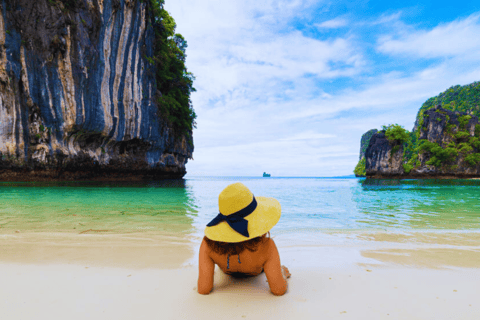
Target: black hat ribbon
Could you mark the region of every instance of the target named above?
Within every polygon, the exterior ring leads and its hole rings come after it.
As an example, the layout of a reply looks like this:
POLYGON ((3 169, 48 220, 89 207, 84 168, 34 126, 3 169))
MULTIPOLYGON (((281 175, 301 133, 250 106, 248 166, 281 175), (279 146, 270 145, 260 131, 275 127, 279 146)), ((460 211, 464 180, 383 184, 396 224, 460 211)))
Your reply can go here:
POLYGON ((257 206, 257 202, 254 196, 252 202, 246 207, 232 214, 228 215, 224 215, 220 213, 209 223, 206 225, 209 227, 217 225, 221 222, 226 221, 232 229, 244 236, 249 238, 248 227, 248 221, 244 218, 251 214, 255 210, 257 206))

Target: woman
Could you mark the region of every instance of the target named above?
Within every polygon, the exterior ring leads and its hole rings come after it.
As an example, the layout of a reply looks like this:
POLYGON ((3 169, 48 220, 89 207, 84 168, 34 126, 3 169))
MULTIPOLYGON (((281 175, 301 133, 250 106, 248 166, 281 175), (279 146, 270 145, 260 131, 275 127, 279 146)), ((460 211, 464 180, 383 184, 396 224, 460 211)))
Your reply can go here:
POLYGON ((266 236, 267 232, 279 221, 281 213, 281 206, 275 198, 254 197, 250 190, 241 183, 235 183, 226 187, 219 195, 219 214, 207 226, 205 230, 205 236, 200 247, 199 258, 199 267, 198 290, 199 294, 209 294, 213 288, 214 268, 216 263, 222 271, 235 277, 255 276, 265 271, 271 292, 276 295, 283 295, 287 289, 287 280, 290 276, 288 269, 280 264, 280 258, 275 243, 271 238, 266 236))

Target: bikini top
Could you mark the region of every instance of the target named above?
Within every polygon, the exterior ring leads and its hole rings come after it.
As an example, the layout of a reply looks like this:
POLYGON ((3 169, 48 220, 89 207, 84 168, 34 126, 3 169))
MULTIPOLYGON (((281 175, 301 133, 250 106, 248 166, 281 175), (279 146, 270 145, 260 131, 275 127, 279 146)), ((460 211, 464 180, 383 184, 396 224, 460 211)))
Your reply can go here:
MULTIPOLYGON (((255 274, 240 272, 225 272, 228 274, 238 278, 242 278, 254 276, 258 275, 259 274, 255 274)), ((229 269, 229 256, 231 255, 228 255, 227 258, 227 269, 229 269)), ((238 256, 238 262, 241 263, 239 255, 238 256)), ((261 271, 262 273, 263 271, 263 267, 261 271)))

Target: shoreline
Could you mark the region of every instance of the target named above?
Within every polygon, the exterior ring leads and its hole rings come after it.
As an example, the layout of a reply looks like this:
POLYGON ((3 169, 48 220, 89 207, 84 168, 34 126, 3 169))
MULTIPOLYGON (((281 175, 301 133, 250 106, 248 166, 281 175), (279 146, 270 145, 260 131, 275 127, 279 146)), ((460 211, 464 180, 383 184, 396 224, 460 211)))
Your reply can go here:
MULTIPOLYGON (((314 267, 318 265, 339 267, 339 265, 353 267, 370 265, 381 267, 385 266, 429 268, 433 269, 466 268, 480 268, 480 230, 325 230, 317 233, 313 239, 311 234, 301 238, 291 234, 273 233, 272 237, 276 244, 284 264, 299 267, 314 267)), ((96 232, 103 230, 40 232, 0 229, 0 263, 13 263, 43 265, 64 263, 71 264, 87 264, 103 267, 118 267, 142 269, 173 269, 197 264, 199 247, 202 237, 194 233, 169 231, 155 232, 96 232)))

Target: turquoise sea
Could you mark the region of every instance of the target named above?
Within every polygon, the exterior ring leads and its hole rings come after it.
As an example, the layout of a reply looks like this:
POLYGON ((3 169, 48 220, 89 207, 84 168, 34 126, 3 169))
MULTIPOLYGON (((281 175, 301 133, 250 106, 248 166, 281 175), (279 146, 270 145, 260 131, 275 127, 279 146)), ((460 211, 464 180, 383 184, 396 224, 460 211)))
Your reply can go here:
POLYGON ((203 234, 204 227, 218 212, 217 196, 229 183, 242 182, 256 195, 277 198, 282 205, 282 217, 272 231, 273 234, 314 240, 317 235, 327 231, 387 230, 400 232, 409 230, 450 231, 480 231, 480 180, 370 180, 351 178, 300 178, 224 177, 192 177, 182 180, 173 180, 137 183, 113 182, 109 183, 87 182, 44 183, 26 182, 18 183, 0 182, 0 233, 19 231, 36 232, 66 232, 79 233, 83 232, 124 233, 140 232, 151 233, 170 233, 200 238, 203 234))

